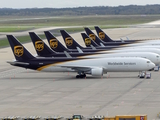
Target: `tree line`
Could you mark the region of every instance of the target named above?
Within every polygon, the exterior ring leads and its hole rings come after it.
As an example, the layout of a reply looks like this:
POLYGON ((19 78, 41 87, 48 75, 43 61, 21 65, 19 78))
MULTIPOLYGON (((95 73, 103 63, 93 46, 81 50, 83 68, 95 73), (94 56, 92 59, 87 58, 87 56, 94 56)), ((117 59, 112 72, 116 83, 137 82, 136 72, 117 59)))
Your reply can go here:
POLYGON ((71 15, 75 16, 88 15, 143 15, 141 14, 148 15, 155 15, 160 14, 160 5, 156 4, 158 5, 147 5, 143 6, 137 5, 119 6, 115 7, 105 6, 87 7, 68 8, 34 8, 20 9, 4 8, 0 8, 0 16, 58 16, 71 15))

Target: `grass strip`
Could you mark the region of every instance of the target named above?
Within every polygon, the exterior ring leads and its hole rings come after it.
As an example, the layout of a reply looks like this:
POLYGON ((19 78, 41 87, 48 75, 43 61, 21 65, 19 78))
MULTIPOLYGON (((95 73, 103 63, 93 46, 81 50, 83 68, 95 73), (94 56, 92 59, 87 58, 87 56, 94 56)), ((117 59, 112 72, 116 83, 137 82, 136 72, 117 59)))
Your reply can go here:
MULTIPOLYGON (((15 37, 22 43, 26 43, 31 42, 31 38, 28 36, 21 36, 19 37, 15 37)), ((0 48, 8 47, 9 45, 9 43, 6 37, 5 39, 1 39, 0 42, 0 48)), ((45 35, 40 35, 39 34, 40 38, 44 39, 45 37, 45 35)))

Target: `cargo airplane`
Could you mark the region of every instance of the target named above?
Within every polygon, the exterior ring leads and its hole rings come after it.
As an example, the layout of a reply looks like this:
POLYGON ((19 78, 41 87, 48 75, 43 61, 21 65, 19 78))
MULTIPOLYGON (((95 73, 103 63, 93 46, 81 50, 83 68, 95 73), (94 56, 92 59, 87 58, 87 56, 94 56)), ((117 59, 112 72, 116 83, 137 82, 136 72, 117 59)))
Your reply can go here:
POLYGON ((99 38, 103 41, 106 42, 125 42, 138 43, 149 42, 153 42, 151 43, 155 42, 159 42, 160 39, 159 38, 155 39, 147 39, 133 40, 128 40, 130 39, 126 40, 114 40, 109 37, 104 31, 97 26, 95 26, 95 29, 99 38))
POLYGON ((82 78, 86 77, 86 74, 89 74, 93 76, 101 76, 105 73, 110 72, 127 72, 131 71, 134 72, 150 70, 151 69, 156 65, 149 60, 144 58, 135 57, 128 57, 100 58, 93 59, 83 58, 44 58, 37 58, 30 54, 27 50, 15 37, 11 35, 7 35, 7 37, 14 55, 16 59, 15 61, 8 61, 8 63, 14 66, 22 67, 27 69, 31 69, 46 72, 76 72, 79 74, 75 77, 78 78, 82 78))
POLYGON ((32 41, 34 45, 36 51, 40 58, 41 57, 66 57, 64 56, 69 57, 73 57, 90 58, 103 58, 108 57, 106 58, 111 57, 139 57, 146 58, 150 60, 157 65, 159 65, 160 61, 160 55, 155 53, 149 52, 128 52, 124 51, 120 52, 104 53, 103 54, 101 53, 97 54, 99 53, 74 53, 76 52, 72 53, 62 53, 56 52, 52 53, 52 49, 51 51, 50 48, 44 43, 42 39, 37 36, 34 32, 30 32, 29 34, 30 34, 32 41), (40 44, 43 49, 40 49, 42 50, 37 49, 36 45, 38 42, 40 47, 40 44), (50 52, 50 53, 48 52, 49 50, 50 52))
MULTIPOLYGON (((107 52, 113 50, 111 51, 117 50, 116 53, 118 50, 122 50, 127 51, 129 49, 133 49, 129 52, 134 52, 133 48, 134 49, 138 49, 134 51, 137 52, 152 52, 156 53, 160 55, 160 49, 159 51, 160 45, 157 45, 159 44, 153 46, 152 44, 151 46, 151 42, 145 43, 129 44, 123 45, 107 46, 106 46, 102 44, 100 39, 99 39, 96 35, 95 40, 98 40, 100 45, 99 45, 87 35, 84 33, 82 33, 82 36, 85 44, 90 52, 97 50, 101 50, 99 52, 97 51, 99 53, 103 52, 101 53, 107 52)), ((84 46, 82 49, 81 47, 66 31, 62 30, 61 29, 61 33, 63 37, 65 43, 68 49, 73 49, 80 48, 84 53, 84 46), (72 43, 69 47, 66 42, 67 37, 68 39, 69 37, 72 42, 72 43)), ((157 42, 159 41, 155 42, 155 45, 157 42)), ((114 44, 113 41, 112 44, 114 44)))
POLYGON ((83 53, 67 53, 63 54, 65 53, 60 54, 59 52, 54 52, 53 54, 48 53, 49 50, 52 52, 48 46, 44 43, 42 39, 33 32, 31 32, 29 33, 33 43, 36 51, 40 58, 41 57, 55 57, 56 55, 56 58, 58 53, 59 57, 65 57, 65 55, 68 57, 73 57, 74 54, 74 57, 89 58, 95 58, 116 57, 139 57, 146 58, 150 60, 157 65, 159 65, 160 61, 160 56, 158 54, 149 52, 122 52, 118 53, 116 52, 111 54, 109 53, 103 54, 99 53, 101 54, 95 53, 85 53, 87 52, 83 53), (44 49, 37 49, 36 45, 37 47, 38 45, 42 47, 44 49), (40 43, 37 45, 35 44, 40 43))
MULTIPOLYGON (((97 52, 100 53, 110 54, 113 53, 111 54, 116 53, 124 52, 122 53, 127 52, 150 52, 155 53, 159 55, 160 55, 160 49, 158 48, 158 44, 156 48, 155 48, 148 46, 145 47, 145 46, 140 47, 142 46, 127 47, 126 47, 110 46, 112 48, 108 48, 110 47, 108 46, 100 47, 101 46, 96 47, 96 43, 87 35, 84 33, 82 33, 82 35, 84 42, 86 46, 90 46, 91 44, 94 45, 93 43, 95 43, 95 46, 91 46, 94 47, 96 49, 103 49, 106 51, 97 52)), ((73 44, 73 46, 76 46, 76 44, 73 44)), ((75 41, 74 39, 71 40, 75 41)))
MULTIPOLYGON (((85 33, 81 33, 83 39, 86 46, 87 47, 91 47, 95 49, 107 49, 105 50, 109 49, 109 46, 100 46, 94 41, 85 33)), ((111 46, 112 48, 112 50, 119 49, 131 49, 135 48, 135 47, 139 49, 140 48, 150 48, 148 49, 153 48, 155 48, 160 49, 160 45, 151 45, 147 44, 148 45, 141 45, 141 46, 137 44, 131 44, 127 47, 128 46, 120 46, 122 47, 118 46, 114 46, 116 47, 111 46)), ((155 41, 155 43, 156 44, 156 42, 159 42, 157 41, 155 41)), ((152 44, 154 42, 153 40, 152 44)))
POLYGON ((77 48, 81 49, 84 53, 86 50, 90 52, 94 52, 94 51, 98 52, 106 50, 110 50, 116 48, 121 46, 108 46, 104 48, 105 47, 102 47, 95 43, 96 45, 91 46, 87 46, 87 48, 85 47, 83 47, 77 43, 75 39, 74 39, 64 30, 60 30, 61 34, 66 45, 68 49, 77 49, 77 48), (68 39, 71 43, 72 44, 68 44, 68 39), (93 46, 98 46, 96 48, 93 46))
POLYGON ((148 45, 149 46, 157 46, 158 45, 159 46, 160 45, 160 41, 158 40, 138 40, 134 42, 133 43, 128 41, 129 42, 105 42, 95 35, 89 28, 86 27, 84 28, 89 37, 96 42, 99 46, 104 47, 108 46, 112 46, 127 47, 144 46, 148 45))
POLYGON ((97 26, 95 26, 95 29, 99 38, 103 41, 106 42, 128 42, 133 43, 141 41, 144 41, 142 40, 113 40, 101 29, 97 26))
POLYGON ((78 50, 76 49, 68 49, 60 43, 58 39, 49 31, 44 31, 46 37, 50 47, 53 51, 58 52, 64 52, 65 51, 70 53, 71 52, 77 52, 82 53, 84 52, 80 50, 80 52, 78 48, 78 50))
MULTIPOLYGON (((30 36, 35 49, 38 55, 38 56, 45 57, 77 57, 87 55, 96 54, 100 54, 98 53, 94 53, 94 51, 92 52, 87 52, 83 53, 83 51, 79 53, 77 52, 71 52, 68 54, 69 53, 65 51, 63 52, 56 52, 49 48, 41 38, 33 32, 29 32, 29 34, 30 36)), ((101 50, 105 51, 104 49, 101 50)), ((90 51, 92 51, 91 49, 90 51)))
MULTIPOLYGON (((109 46, 100 46, 95 43, 95 41, 94 41, 85 33, 81 33, 84 43, 85 43, 86 47, 90 47, 91 46, 95 48, 96 49, 105 49, 106 51, 111 50, 124 50, 133 49, 131 50, 135 49, 145 49, 147 53, 148 52, 152 52, 152 49, 158 49, 156 53, 160 54, 160 52, 158 52, 160 48, 160 46, 158 45, 153 45, 155 46, 151 45, 147 45, 137 46, 139 45, 135 46, 137 45, 133 46, 127 46, 129 47, 125 46, 120 46, 122 47, 118 46, 113 46, 115 47, 111 46, 112 48, 113 49, 109 49, 109 46)), ((131 43, 130 45, 132 45, 131 43)), ((145 50, 141 50, 143 51, 145 50)))

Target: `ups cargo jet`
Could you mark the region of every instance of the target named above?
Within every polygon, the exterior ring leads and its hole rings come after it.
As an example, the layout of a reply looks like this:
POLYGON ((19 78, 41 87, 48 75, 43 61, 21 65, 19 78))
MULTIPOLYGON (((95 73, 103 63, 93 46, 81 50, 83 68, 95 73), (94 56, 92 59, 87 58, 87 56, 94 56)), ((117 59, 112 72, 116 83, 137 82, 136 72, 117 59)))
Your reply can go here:
POLYGON ((103 46, 105 45, 100 46, 93 40, 85 33, 81 33, 83 40, 86 46, 87 47, 91 47, 95 49, 101 49, 108 50, 112 50, 121 48, 125 48, 124 47, 118 46, 103 46))
POLYGON ((134 57, 125 57, 105 58, 88 59, 80 58, 37 58, 30 54, 27 50, 15 37, 11 35, 7 35, 8 40, 12 49, 14 55, 16 59, 15 61, 8 61, 8 63, 14 66, 22 67, 27 69, 31 69, 46 72, 77 72, 79 75, 76 76, 76 78, 82 78, 86 77, 86 74, 89 74, 93 76, 101 76, 105 73, 110 72, 131 72, 145 71, 154 68, 155 64, 153 63, 149 60, 144 58, 134 57))
MULTIPOLYGON (((83 40, 87 48, 88 47, 92 47, 96 49, 100 49, 98 48, 108 50, 109 48, 109 46, 104 46, 102 47, 97 44, 85 33, 81 33, 83 40)), ((153 48, 153 49, 157 48, 155 49, 160 49, 160 45, 143 45, 141 46, 134 46, 126 47, 128 46, 124 47, 126 46, 122 47, 117 47, 119 46, 115 47, 117 46, 113 47, 111 47, 113 48, 109 50, 114 50, 129 49, 147 49, 145 48, 149 49, 153 48)))
POLYGON ((81 53, 75 52, 68 54, 68 53, 64 51, 65 52, 56 52, 50 49, 43 41, 40 37, 33 32, 29 32, 29 34, 30 36, 36 51, 38 55, 38 56, 43 57, 76 57, 88 55, 95 54, 100 54, 102 53, 87 52, 83 53, 83 52, 81 53))
MULTIPOLYGON (((142 43, 133 44, 133 47, 132 44, 122 45, 118 46, 114 45, 116 46, 106 46, 100 43, 102 45, 100 46, 93 40, 87 35, 84 33, 82 33, 82 35, 84 42, 88 49, 89 50, 90 48, 90 52, 97 50, 101 50, 100 51, 99 53, 112 50, 127 49, 131 49, 136 48, 141 49, 147 49, 147 51, 150 52, 153 52, 149 50, 149 51, 148 50, 148 49, 152 49, 152 48, 154 49, 152 45, 149 44, 151 43, 146 43, 148 44, 144 43, 145 44, 147 45, 143 45, 141 48, 140 44, 142 43)), ((67 48, 72 49, 81 48, 84 53, 84 49, 82 48, 81 47, 66 31, 62 30, 61 29, 61 33, 64 39, 65 44, 66 44, 67 48), (66 43, 66 38, 67 40, 69 37, 72 44, 71 43, 69 47, 67 44, 69 43, 66 43)), ((96 39, 97 40, 101 41, 97 36, 96 39)), ((158 46, 156 48, 160 47, 157 45, 154 46, 158 46)), ((143 53, 144 50, 142 50, 143 53)), ((140 51, 141 53, 141 50, 140 51)))
MULTIPOLYGON (((103 54, 93 53, 89 53, 91 54, 83 53, 75 54, 75 53, 71 53, 73 57, 73 54, 74 54, 74 58, 75 57, 88 58, 101 58, 105 57, 103 58, 108 57, 139 57, 146 58, 150 60, 157 65, 159 65, 160 61, 160 56, 158 54, 149 52, 121 52, 119 53, 115 52, 115 53, 114 52, 110 53, 103 54)), ((37 54, 41 57, 55 57, 57 53, 51 54, 47 52, 49 48, 48 47, 35 33, 31 32, 29 33, 31 37, 31 38, 36 50, 37 54), (37 47, 36 43, 38 42, 39 43, 44 43, 41 45, 45 46, 41 48, 43 48, 43 50, 37 50, 36 45, 37 47)), ((69 53, 68 55, 65 56, 71 57, 69 53)))
POLYGON ((50 47, 53 51, 58 52, 64 52, 65 51, 70 53, 71 52, 78 52, 83 53, 83 51, 79 51, 76 49, 68 49, 62 45, 59 41, 60 40, 56 40, 58 39, 49 31, 44 31, 46 37, 50 47))
POLYGON ((110 46, 114 45, 115 46, 127 47, 142 46, 146 45, 153 46, 151 45, 157 46, 155 45, 160 45, 160 41, 156 40, 152 41, 153 40, 146 40, 148 41, 143 40, 137 41, 133 43, 129 42, 105 42, 103 41, 93 33, 90 29, 86 27, 87 28, 84 28, 89 37, 93 40, 99 45, 102 47, 110 46))
POLYGON ((131 42, 105 42, 103 41, 94 34, 89 28, 86 27, 84 28, 89 37, 97 43, 98 45, 103 46, 118 46, 131 44, 131 42))
POLYGON ((82 50, 84 52, 89 51, 90 52, 94 52, 103 51, 107 49, 110 49, 108 50, 119 47, 120 46, 109 46, 105 47, 105 49, 101 47, 96 47, 96 48, 92 46, 85 48, 87 47, 83 47, 76 42, 65 30, 60 30, 61 34, 66 45, 68 49, 77 49, 77 48, 82 50))
MULTIPOLYGON (((110 57, 139 57, 146 58, 150 60, 157 65, 159 65, 160 61, 160 58, 158 54, 149 52, 129 52, 125 53, 127 52, 124 52, 120 53, 116 53, 108 54, 110 53, 102 54, 97 54, 99 53, 95 54, 95 53, 93 54, 89 53, 91 54, 81 53, 77 54, 73 53, 75 54, 74 57, 89 58, 95 58, 110 57)), ((39 56, 44 57, 55 57, 57 53, 51 54, 50 53, 48 54, 47 50, 49 49, 47 45, 41 40, 42 39, 38 37, 40 36, 38 36, 33 32, 28 33, 30 34, 32 41, 39 56), (43 50, 40 51, 36 49, 36 43, 38 42, 43 43, 43 50)), ((50 34, 52 33, 48 34, 48 35, 52 35, 50 34)), ((71 57, 69 53, 68 56, 70 56, 71 57)), ((46 33, 48 33, 47 31, 46 33)))
MULTIPOLYGON (((60 30, 61 34, 66 45, 68 49, 77 49, 78 48, 85 52, 85 51, 89 51, 94 52, 95 51, 96 52, 100 51, 104 51, 104 48, 100 48, 100 47, 95 49, 94 47, 86 47, 88 48, 84 47, 83 47, 76 42, 65 30, 60 30)), ((107 46, 109 47, 105 49, 111 49, 116 47, 118 46, 107 46)))
MULTIPOLYGON (((159 50, 157 45, 157 48, 155 48, 148 46, 149 47, 145 46, 147 47, 144 46, 140 47, 142 46, 127 47, 121 47, 115 46, 111 46, 111 48, 109 48, 109 46, 100 47, 100 46, 97 47, 96 43, 90 38, 89 37, 89 36, 84 33, 82 33, 82 35, 84 42, 87 47, 91 45, 96 49, 103 49, 106 51, 97 52, 100 53, 110 54, 113 53, 111 54, 116 53, 124 52, 122 53, 127 52, 133 52, 131 53, 136 52, 136 53, 138 52, 146 52, 150 52, 158 54, 157 58, 159 57, 160 53, 160 48, 159 50)), ((139 54, 139 57, 143 57, 145 56, 139 53, 138 54, 139 54)), ((72 44, 75 46, 76 46, 76 44, 72 44)), ((99 56, 98 54, 94 56, 99 56)), ((83 56, 86 57, 90 57, 88 56, 83 56)), ((71 40, 75 41, 74 39, 71 40)), ((135 56, 137 55, 135 54, 134 54, 135 56)), ((104 56, 106 55, 101 55, 104 56)), ((155 64, 158 65, 160 64, 155 64)))
POLYGON ((62 32, 63 36, 64 35, 63 33, 67 34, 64 36, 66 40, 65 39, 65 43, 67 47, 67 48, 64 47, 53 35, 50 31, 46 31, 44 32, 49 44, 51 49, 57 52, 63 52, 65 51, 70 53, 75 52, 83 53, 86 52, 95 52, 104 51, 106 50, 99 48, 101 49, 97 49, 99 50, 93 48, 83 49, 83 47, 78 44, 69 34, 65 33, 65 31, 62 32), (72 48, 73 45, 73 49, 69 49, 72 48), (68 48, 69 45, 70 48, 68 48), (76 43, 76 47, 75 45, 76 43), (68 39, 69 38, 71 39, 68 39))
POLYGON ((117 48, 117 46, 113 47, 115 46, 107 46, 105 49, 101 47, 98 47, 99 46, 95 43, 97 45, 90 46, 87 46, 90 48, 86 49, 82 49, 84 48, 76 42, 65 30, 61 30, 61 33, 64 39, 65 43, 67 47, 66 49, 53 35, 50 31, 45 31, 45 34, 51 49, 57 52, 65 51, 70 52, 75 52, 75 51, 80 53, 87 52, 96 52, 105 51, 106 49, 110 49, 117 48), (71 44, 69 46, 67 41, 69 40, 71 44), (97 47, 95 48, 94 46, 95 46, 97 47), (71 39, 68 39, 69 38, 71 39))
POLYGON ((127 42, 136 43, 149 42, 155 42, 160 41, 160 38, 154 39, 148 39, 134 40, 113 40, 101 29, 97 26, 95 26, 95 29, 99 38, 103 41, 106 42, 127 42))
POLYGON ((133 43, 138 42, 143 40, 114 40, 109 37, 104 31, 97 26, 95 26, 95 29, 99 38, 103 41, 106 42, 128 42, 133 43))

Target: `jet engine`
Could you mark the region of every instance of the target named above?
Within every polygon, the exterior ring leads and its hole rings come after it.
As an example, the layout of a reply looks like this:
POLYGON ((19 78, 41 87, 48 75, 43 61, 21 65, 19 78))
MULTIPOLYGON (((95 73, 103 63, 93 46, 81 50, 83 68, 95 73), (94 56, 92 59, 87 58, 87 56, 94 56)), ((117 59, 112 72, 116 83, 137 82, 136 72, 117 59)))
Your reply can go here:
POLYGON ((103 68, 95 68, 91 69, 91 75, 94 76, 103 76, 103 68))

